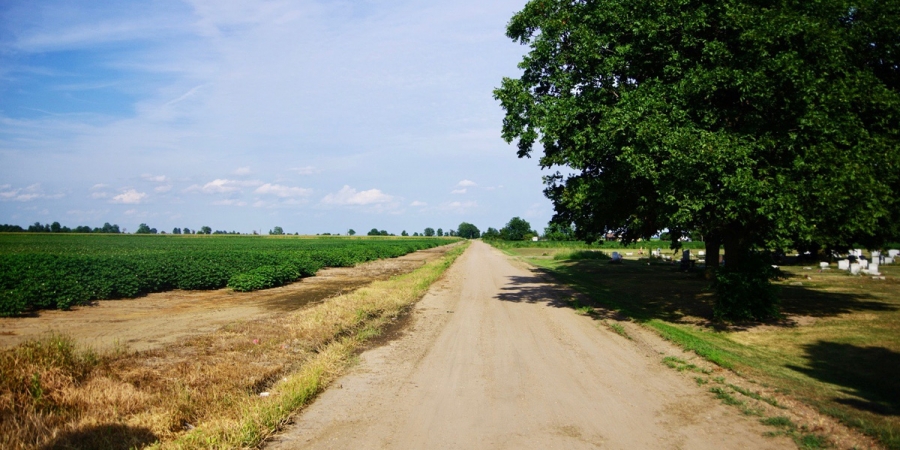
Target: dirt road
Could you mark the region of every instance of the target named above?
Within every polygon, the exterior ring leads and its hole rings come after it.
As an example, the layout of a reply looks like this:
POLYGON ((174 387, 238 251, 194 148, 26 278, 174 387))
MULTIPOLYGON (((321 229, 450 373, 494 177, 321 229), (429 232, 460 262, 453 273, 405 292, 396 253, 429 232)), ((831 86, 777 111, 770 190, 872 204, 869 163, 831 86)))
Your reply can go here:
POLYGON ((763 437, 766 427, 715 400, 692 379, 661 364, 660 341, 648 345, 649 334, 630 341, 558 304, 567 294, 485 244, 476 242, 416 306, 412 325, 401 338, 364 353, 354 371, 337 382, 297 419, 294 425, 270 442, 268 449, 317 448, 479 449, 510 448, 600 448, 647 449, 796 448, 789 439, 763 437))

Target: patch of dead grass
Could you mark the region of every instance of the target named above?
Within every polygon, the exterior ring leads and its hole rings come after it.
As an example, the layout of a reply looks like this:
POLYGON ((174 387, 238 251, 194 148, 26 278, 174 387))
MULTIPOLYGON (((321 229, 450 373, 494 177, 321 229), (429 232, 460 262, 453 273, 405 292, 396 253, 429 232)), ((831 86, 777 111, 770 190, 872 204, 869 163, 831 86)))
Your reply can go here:
POLYGON ((0 352, 0 447, 5 449, 52 448, 129 448, 150 446, 164 448, 254 447, 285 423, 293 412, 307 403, 350 364, 356 351, 389 322, 406 312, 466 247, 458 246, 442 257, 410 273, 381 281, 305 309, 262 320, 234 323, 208 335, 192 338, 162 349, 139 352, 116 351, 100 356, 88 349, 78 349, 72 340, 58 334, 0 352))

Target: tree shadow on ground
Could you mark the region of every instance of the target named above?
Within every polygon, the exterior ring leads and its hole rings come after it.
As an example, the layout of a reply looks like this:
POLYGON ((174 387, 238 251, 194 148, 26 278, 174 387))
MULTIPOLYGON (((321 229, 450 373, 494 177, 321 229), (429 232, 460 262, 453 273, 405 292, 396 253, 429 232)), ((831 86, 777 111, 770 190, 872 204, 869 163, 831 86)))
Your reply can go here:
MULTIPOLYGON (((649 264, 645 262, 626 261, 622 264, 609 264, 604 261, 580 260, 560 265, 551 269, 535 268, 533 277, 513 277, 512 283, 496 297, 501 301, 543 302, 558 307, 598 306, 639 321, 658 319, 674 323, 687 323, 735 330, 755 326, 759 323, 737 324, 722 324, 713 321, 714 294, 701 272, 679 272, 677 265, 649 264), (540 285, 547 276, 570 286, 591 299, 577 304, 566 300, 566 290, 553 290, 540 285)), ((783 286, 781 292, 782 312, 789 316, 829 317, 859 311, 896 311, 898 307, 865 293, 830 292, 799 286, 783 286)), ((768 324, 789 327, 797 325, 791 320, 780 320, 768 324)))
POLYGON ((547 279, 537 274, 530 276, 514 276, 508 277, 508 286, 503 288, 496 298, 503 301, 521 303, 545 303, 553 307, 570 307, 569 297, 571 291, 561 285, 547 284, 547 279))
POLYGON ((103 424, 71 431, 62 432, 51 442, 40 448, 44 450, 97 449, 125 450, 135 448, 141 448, 158 441, 158 437, 147 428, 130 426, 119 424, 103 424))
POLYGON ((900 379, 897 375, 900 371, 900 353, 881 347, 860 347, 849 344, 821 341, 804 346, 809 367, 788 366, 788 368, 805 374, 820 381, 840 386, 843 393, 847 394, 849 398, 835 398, 835 402, 860 410, 871 412, 876 414, 896 416, 900 415, 900 379))

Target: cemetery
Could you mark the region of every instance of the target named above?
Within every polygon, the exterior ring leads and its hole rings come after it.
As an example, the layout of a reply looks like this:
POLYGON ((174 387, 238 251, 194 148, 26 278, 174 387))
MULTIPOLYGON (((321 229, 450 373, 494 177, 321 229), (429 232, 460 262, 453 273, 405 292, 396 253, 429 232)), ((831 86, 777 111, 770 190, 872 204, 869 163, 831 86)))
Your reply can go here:
POLYGON ((584 295, 572 308, 595 307, 595 318, 602 322, 612 317, 639 323, 724 368, 735 370, 757 383, 785 393, 864 431, 887 448, 900 448, 900 357, 900 263, 896 263, 900 250, 890 247, 883 252, 853 248, 846 253, 802 258, 796 253, 787 256, 778 267, 781 278, 772 281, 778 292, 780 317, 766 322, 723 323, 712 320, 715 295, 704 275, 706 253, 695 248, 676 251, 654 245, 641 252, 631 247, 601 249, 610 259, 569 258, 574 253, 561 242, 557 249, 544 242, 541 248, 503 248, 508 254, 519 257, 584 295), (616 263, 610 264, 615 251, 616 263))

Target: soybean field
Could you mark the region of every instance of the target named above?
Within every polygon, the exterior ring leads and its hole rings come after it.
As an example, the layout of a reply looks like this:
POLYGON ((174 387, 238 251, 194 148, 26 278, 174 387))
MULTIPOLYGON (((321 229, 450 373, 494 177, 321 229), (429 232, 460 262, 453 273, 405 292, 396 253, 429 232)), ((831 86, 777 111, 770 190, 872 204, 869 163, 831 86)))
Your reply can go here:
POLYGON ((303 277, 311 276, 324 267, 345 267, 372 260, 394 257, 448 243, 448 238, 273 237, 251 236, 177 236, 14 234, 0 234, 0 316, 12 316, 42 309, 64 309, 96 300, 130 298, 149 293, 178 289, 189 290, 206 290, 230 287, 237 291, 250 291, 279 286, 303 277))

